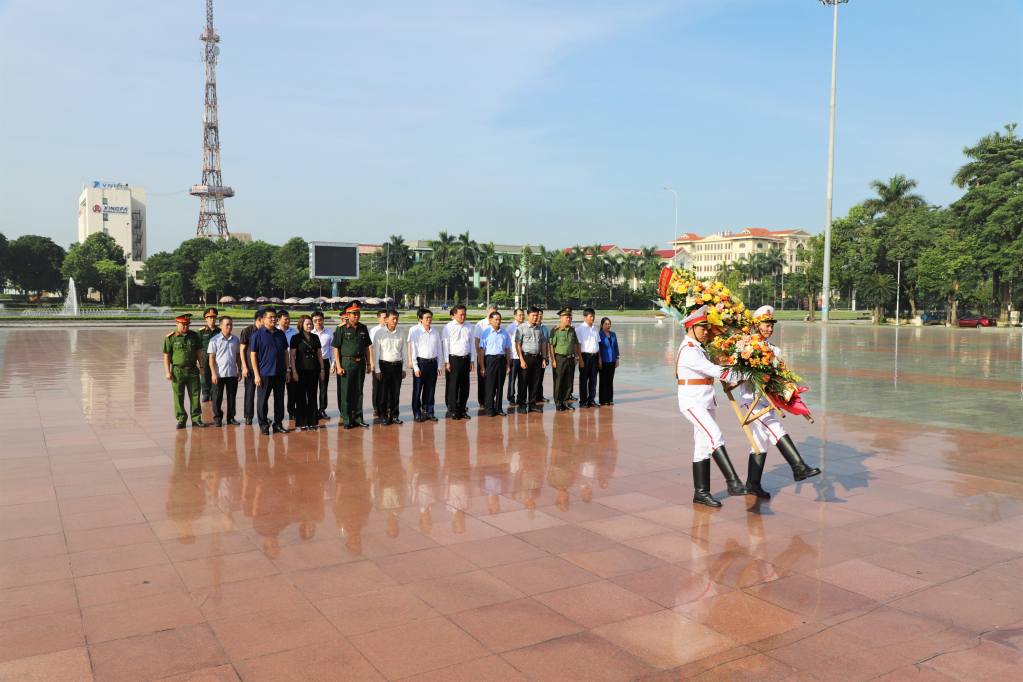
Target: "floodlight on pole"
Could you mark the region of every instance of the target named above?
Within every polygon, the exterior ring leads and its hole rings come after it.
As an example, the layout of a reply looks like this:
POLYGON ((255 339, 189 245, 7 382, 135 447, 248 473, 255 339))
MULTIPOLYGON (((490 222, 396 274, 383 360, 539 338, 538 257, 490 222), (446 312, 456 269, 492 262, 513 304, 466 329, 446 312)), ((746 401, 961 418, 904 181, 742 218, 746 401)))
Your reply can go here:
POLYGON ((829 320, 831 249, 831 237, 833 194, 834 160, 836 82, 837 70, 838 5, 850 0, 818 0, 825 6, 834 5, 834 18, 831 85, 829 151, 824 256, 822 287, 822 323, 827 324, 829 320))
POLYGON ((673 245, 673 254, 672 265, 674 268, 678 250, 677 241, 678 219, 678 194, 674 190, 664 187, 663 189, 672 193, 675 195, 675 235, 673 245))

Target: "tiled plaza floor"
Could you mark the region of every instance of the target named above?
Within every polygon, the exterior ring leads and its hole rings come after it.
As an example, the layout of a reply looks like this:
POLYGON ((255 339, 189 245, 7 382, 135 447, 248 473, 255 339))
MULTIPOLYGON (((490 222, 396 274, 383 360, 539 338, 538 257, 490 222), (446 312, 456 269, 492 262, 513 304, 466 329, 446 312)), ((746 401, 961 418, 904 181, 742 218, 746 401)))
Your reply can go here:
MULTIPOLYGON (((807 461, 826 470, 823 477, 796 485, 773 447, 763 485, 776 494, 770 501, 727 497, 716 470, 711 486, 725 505, 719 511, 691 505, 691 426, 678 414, 671 365, 681 332, 651 324, 618 326, 624 356, 612 408, 416 424, 408 418, 410 379, 403 388, 404 425, 344 431, 335 418, 319 431, 266 438, 253 427, 176 431, 159 349, 165 329, 0 330, 0 681, 275 680, 556 681, 668 680, 795 682, 1009 682, 1023 679, 1023 373, 1020 330, 881 329, 846 326, 833 328, 781 323, 777 341, 809 384, 815 424, 789 417, 784 422, 807 461)), ((740 474, 748 447, 726 402, 717 414, 740 474)))

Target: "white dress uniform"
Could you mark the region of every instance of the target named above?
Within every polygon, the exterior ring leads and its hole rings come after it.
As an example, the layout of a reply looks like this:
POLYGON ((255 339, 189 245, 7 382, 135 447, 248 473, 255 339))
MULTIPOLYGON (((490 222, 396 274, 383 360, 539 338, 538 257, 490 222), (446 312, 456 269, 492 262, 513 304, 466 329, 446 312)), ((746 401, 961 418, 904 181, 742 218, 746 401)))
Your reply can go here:
MULTIPOLYGON (((786 433, 779 420, 775 411, 771 411, 756 420, 751 424, 758 442, 766 449, 767 443, 776 444, 786 433)), ((748 412, 755 398, 753 388, 747 382, 743 382, 740 388, 740 396, 739 403, 744 412, 748 412)), ((756 310, 753 316, 755 319, 767 314, 773 319, 774 308, 770 306, 763 306, 756 310)), ((761 395, 753 411, 755 414, 769 407, 770 403, 761 395)), ((770 348, 774 354, 780 356, 780 348, 768 342, 770 348)))
MULTIPOLYGON (((713 451, 724 444, 723 435, 715 420, 715 412, 717 405, 714 388, 714 380, 719 378, 728 381, 731 375, 730 371, 711 362, 706 351, 700 343, 687 336, 680 345, 676 360, 676 377, 678 381, 678 393, 679 409, 694 426, 694 463, 709 459, 713 451)), ((694 313, 685 320, 704 314, 705 308, 694 313)))

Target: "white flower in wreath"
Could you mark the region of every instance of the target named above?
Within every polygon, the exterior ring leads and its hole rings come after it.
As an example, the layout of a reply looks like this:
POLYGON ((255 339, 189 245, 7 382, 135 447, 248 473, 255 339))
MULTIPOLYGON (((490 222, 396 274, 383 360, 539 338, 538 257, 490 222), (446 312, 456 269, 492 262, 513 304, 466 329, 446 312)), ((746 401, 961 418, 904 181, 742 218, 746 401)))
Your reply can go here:
POLYGON ((690 295, 686 296, 685 304, 687 308, 694 306, 696 303, 696 301, 694 297, 690 295))

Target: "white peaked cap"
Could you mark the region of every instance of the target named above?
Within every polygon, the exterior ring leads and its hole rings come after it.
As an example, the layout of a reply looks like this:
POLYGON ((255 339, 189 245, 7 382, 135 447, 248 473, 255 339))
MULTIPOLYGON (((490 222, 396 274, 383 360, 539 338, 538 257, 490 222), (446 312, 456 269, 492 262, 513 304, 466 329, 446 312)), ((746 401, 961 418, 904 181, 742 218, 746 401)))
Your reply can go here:
POLYGON ((706 317, 708 306, 704 305, 683 319, 682 321, 685 325, 688 328, 698 323, 706 321, 706 317))
POLYGON ((774 308, 768 305, 764 305, 759 308, 753 313, 753 317, 756 318, 766 315, 770 317, 770 318, 774 318, 774 308))

